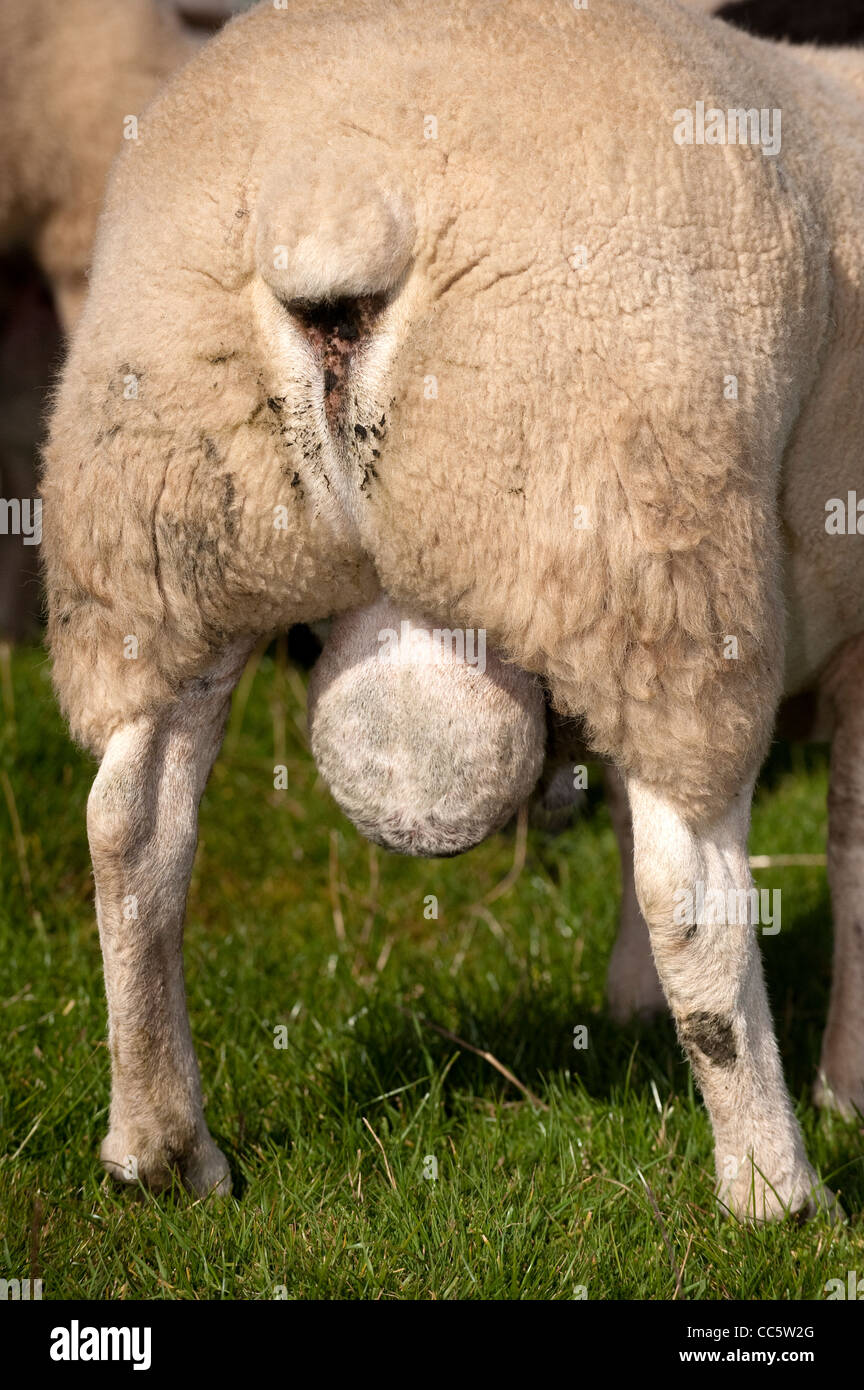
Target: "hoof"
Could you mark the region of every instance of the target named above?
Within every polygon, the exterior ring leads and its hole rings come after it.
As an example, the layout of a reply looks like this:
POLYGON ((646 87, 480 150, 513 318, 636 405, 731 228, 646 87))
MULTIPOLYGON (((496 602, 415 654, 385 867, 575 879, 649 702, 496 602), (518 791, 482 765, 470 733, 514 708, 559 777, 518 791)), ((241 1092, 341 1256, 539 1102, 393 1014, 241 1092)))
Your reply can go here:
POLYGON ((849 1120, 864 1120, 864 1082, 860 1078, 853 1082, 845 1082, 821 1070, 813 1087, 813 1100, 818 1107, 849 1120))
POLYGON ((107 1173, 117 1182, 128 1185, 140 1184, 155 1193, 166 1191, 178 1177, 186 1190, 197 1198, 222 1197, 231 1193, 231 1177, 227 1161, 207 1133, 181 1151, 162 1139, 149 1137, 133 1139, 112 1130, 103 1142, 100 1151, 100 1160, 107 1173))
POLYGON ((735 1180, 720 1184, 717 1195, 721 1204, 739 1221, 752 1224, 777 1221, 790 1218, 801 1224, 819 1217, 825 1217, 833 1224, 843 1224, 846 1220, 845 1213, 833 1193, 823 1185, 811 1168, 772 1184, 748 1164, 735 1180))

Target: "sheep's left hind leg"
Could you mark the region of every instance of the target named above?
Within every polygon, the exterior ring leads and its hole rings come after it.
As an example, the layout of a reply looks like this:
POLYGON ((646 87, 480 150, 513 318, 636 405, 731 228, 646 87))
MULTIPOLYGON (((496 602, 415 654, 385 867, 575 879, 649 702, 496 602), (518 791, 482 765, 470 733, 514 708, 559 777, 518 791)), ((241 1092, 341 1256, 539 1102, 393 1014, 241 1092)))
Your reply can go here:
POLYGON ((169 708, 127 724, 111 736, 88 801, 88 828, 96 887, 96 900, 109 1013, 112 1089, 109 1132, 101 1148, 102 1163, 115 1178, 129 1182, 140 1181, 157 1191, 169 1185, 175 1173, 196 1196, 230 1192, 229 1165, 210 1137, 204 1119, 199 1074, 187 1016, 182 958, 182 937, 186 895, 196 847, 198 804, 221 741, 232 690, 246 657, 246 648, 232 652, 202 678, 189 682, 169 708))

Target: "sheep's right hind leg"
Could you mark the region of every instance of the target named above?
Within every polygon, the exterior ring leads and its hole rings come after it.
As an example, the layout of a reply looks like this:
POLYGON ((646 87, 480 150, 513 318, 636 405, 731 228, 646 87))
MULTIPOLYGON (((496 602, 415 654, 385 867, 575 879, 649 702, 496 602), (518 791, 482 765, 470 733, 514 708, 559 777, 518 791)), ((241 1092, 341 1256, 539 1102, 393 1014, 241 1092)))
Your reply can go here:
POLYGON ((784 1080, 762 977, 761 962, 751 919, 753 907, 747 849, 751 786, 742 787, 712 824, 694 828, 668 796, 631 777, 628 784, 633 819, 636 883, 664 990, 712 1120, 720 1198, 738 1218, 761 1221, 800 1211, 810 1215, 820 1208, 834 1209, 834 1200, 811 1169, 784 1080))
POLYGON ((228 1193, 231 1185, 227 1162, 210 1137, 204 1118, 199 1075, 187 1015, 182 958, 182 938, 186 896, 196 847, 198 804, 221 741, 233 688, 245 660, 246 649, 227 654, 221 664, 183 689, 173 704, 156 715, 143 716, 119 729, 110 739, 88 801, 88 829, 96 887, 96 900, 108 1004, 112 1079, 110 1127, 100 1153, 104 1166, 118 1181, 141 1182, 157 1191, 168 1186, 175 1175, 197 1196, 228 1193))

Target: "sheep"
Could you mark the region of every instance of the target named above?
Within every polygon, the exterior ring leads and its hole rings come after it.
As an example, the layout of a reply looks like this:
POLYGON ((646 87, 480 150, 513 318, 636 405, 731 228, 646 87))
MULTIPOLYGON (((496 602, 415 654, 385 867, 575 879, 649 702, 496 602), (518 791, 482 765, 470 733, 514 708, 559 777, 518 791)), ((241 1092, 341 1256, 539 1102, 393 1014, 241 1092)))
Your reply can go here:
POLYGON ((183 28, 172 7, 147 0, 59 0, 6 0, 0 18, 0 43, 8 76, 0 91, 0 250, 16 244, 27 245, 50 284, 64 330, 72 330, 86 293, 86 276, 108 169, 123 140, 135 134, 125 122, 139 113, 164 81, 197 51, 200 44, 183 28))
MULTIPOLYGON (((0 86, 0 252, 3 256, 0 349, 0 472, 4 497, 29 498, 35 493, 35 456, 45 408, 43 399, 63 351, 62 334, 71 332, 84 299, 90 255, 109 166, 125 135, 134 134, 128 119, 135 116, 169 74, 195 54, 202 41, 183 28, 166 0, 5 0, 0 13, 0 47, 4 60, 4 79, 0 86)), ((38 573, 18 536, 0 536, 0 634, 16 639, 35 634, 39 617, 38 573)), ((192 6, 196 25, 208 19, 212 27, 227 16, 213 2, 205 11, 200 3, 192 6)))
POLYGON ((579 11, 559 0, 444 0, 433 13, 419 0, 305 1, 277 9, 266 2, 229 26, 162 93, 112 171, 87 302, 64 370, 44 459, 44 547, 54 685, 73 734, 100 759, 87 811, 110 1020, 113 1101, 101 1160, 117 1177, 163 1187, 177 1174, 198 1195, 230 1190, 229 1166, 208 1133, 183 993, 182 924, 200 800, 245 656, 261 634, 366 607, 380 595, 442 627, 486 630, 489 647, 544 684, 554 709, 584 723, 591 747, 620 770, 631 810, 636 890, 665 994, 712 1120, 720 1201, 741 1220, 834 1209, 809 1161, 783 1078, 751 919, 747 838, 752 790, 780 697, 828 679, 836 714, 832 845, 838 963, 820 1072, 820 1100, 847 1112, 864 1103, 864 958, 855 916, 860 736, 854 701, 864 609, 856 541, 826 531, 825 504, 854 488, 864 407, 856 390, 861 273, 861 55, 798 53, 731 31, 668 0, 624 0, 579 11), (685 118, 702 102, 782 112, 782 152, 748 144, 687 143, 685 118), (745 904, 718 922, 703 905, 745 904))

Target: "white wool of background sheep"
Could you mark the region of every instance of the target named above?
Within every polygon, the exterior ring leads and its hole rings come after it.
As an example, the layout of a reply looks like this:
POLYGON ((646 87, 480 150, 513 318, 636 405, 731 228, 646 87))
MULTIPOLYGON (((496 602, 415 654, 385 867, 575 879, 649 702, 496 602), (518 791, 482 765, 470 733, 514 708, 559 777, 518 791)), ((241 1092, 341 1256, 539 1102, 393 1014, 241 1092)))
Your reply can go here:
MULTIPOLYGON (((485 628, 491 646, 543 680, 558 711, 584 719, 591 745, 622 770, 633 811, 636 885, 664 989, 712 1116, 723 1198, 736 1214, 764 1218, 830 1201, 808 1163, 783 1080, 752 931, 746 923, 684 936, 672 916, 680 889, 749 890, 746 837, 751 790, 782 690, 809 686, 864 624, 860 559, 824 532, 824 501, 852 487, 860 454, 861 197, 864 173, 860 102, 842 64, 756 42, 663 0, 621 0, 583 10, 549 0, 500 4, 365 0, 342 7, 299 1, 281 10, 264 3, 209 45, 154 104, 112 176, 87 305, 64 373, 46 457, 44 531, 55 683, 74 732, 103 758, 88 811, 111 1022, 114 1089, 104 1160, 113 1172, 133 1153, 142 1179, 159 1187, 176 1167, 195 1191, 226 1190, 229 1171, 207 1132, 183 997, 179 944, 198 805, 245 652, 258 636, 297 622, 364 607, 379 593, 445 627, 485 628), (677 146, 671 115, 706 98, 720 107, 783 110, 783 156, 768 160, 750 146, 677 146), (315 169, 311 209, 323 215, 316 190, 332 189, 324 249, 342 227, 346 246, 317 266, 320 301, 292 299, 304 277, 280 283, 311 192, 295 172, 315 169), (414 215, 410 258, 379 213, 393 193, 414 215), (140 903, 134 931, 122 916, 128 893, 140 903), (387 372, 363 374, 383 342, 387 372), (356 245, 359 227, 382 242, 356 245)), ((823 1056, 827 1096, 843 1108, 862 1098, 864 973, 846 910, 838 914, 842 959, 854 962, 838 996, 839 1043, 823 1056)))
POLYGON ((50 283, 64 328, 69 331, 77 320, 86 292, 86 276, 108 168, 130 131, 127 123, 141 112, 167 78, 199 49, 195 38, 182 28, 175 5, 154 0, 74 0, 5 0, 0 13, 0 46, 7 75, 0 90, 0 251, 20 241, 28 246, 50 283))
MULTIPOLYGON (((28 499, 36 493, 36 456, 52 384, 62 352, 62 336, 72 331, 86 296, 88 269, 109 166, 125 140, 135 138, 137 117, 166 79, 198 50, 209 30, 231 17, 226 0, 40 0, 4 0, 0 10, 0 54, 4 70, 0 86, 0 336, 0 482, 5 498, 28 499), (194 31, 179 21, 193 18, 194 31)), ((34 631, 42 617, 36 571, 15 537, 0 536, 0 635, 17 639, 34 631)))

